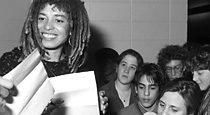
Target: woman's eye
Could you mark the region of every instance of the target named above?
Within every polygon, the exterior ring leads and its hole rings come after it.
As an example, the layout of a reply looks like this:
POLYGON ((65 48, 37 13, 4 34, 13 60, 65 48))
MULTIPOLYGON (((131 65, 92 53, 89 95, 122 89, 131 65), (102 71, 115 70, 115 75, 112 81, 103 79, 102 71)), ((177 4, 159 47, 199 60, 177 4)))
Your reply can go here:
POLYGON ((132 70, 136 70, 136 67, 131 67, 132 70))
POLYGON ((197 73, 198 75, 202 75, 204 73, 202 71, 198 71, 197 73))
POLYGON ((38 17, 39 22, 40 21, 43 21, 45 19, 42 17, 38 17))
POLYGON ((178 110, 174 108, 172 108, 173 113, 174 112, 178 112, 178 110))
POLYGON ((165 105, 161 102, 159 102, 159 106, 162 107, 165 105))
POLYGON ((126 64, 125 63, 121 63, 121 66, 126 66, 126 64))
POLYGON ((144 87, 143 86, 139 86, 139 89, 143 89, 144 87))
POLYGON ((64 20, 61 20, 57 19, 56 22, 63 23, 64 23, 64 20))
POLYGON ((198 75, 202 75, 202 73, 198 73, 198 75))

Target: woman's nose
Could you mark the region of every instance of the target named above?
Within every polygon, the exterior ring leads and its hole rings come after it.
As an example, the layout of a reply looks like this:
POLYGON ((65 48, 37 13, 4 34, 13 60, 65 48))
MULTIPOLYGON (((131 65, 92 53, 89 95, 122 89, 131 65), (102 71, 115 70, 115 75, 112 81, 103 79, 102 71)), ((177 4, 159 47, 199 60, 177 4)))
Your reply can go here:
POLYGON ((46 30, 50 30, 54 29, 53 23, 49 20, 48 21, 47 20, 44 26, 44 27, 46 30))
POLYGON ((197 73, 195 71, 193 74, 193 79, 196 83, 197 82, 199 77, 197 73))
POLYGON ((125 67, 125 68, 124 72, 127 73, 129 73, 129 67, 125 67))

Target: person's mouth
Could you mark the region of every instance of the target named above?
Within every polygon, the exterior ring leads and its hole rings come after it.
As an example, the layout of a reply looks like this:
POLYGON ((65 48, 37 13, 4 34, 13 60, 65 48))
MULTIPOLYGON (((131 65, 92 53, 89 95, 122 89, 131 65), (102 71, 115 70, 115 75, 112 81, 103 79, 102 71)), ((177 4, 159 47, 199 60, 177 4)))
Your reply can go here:
POLYGON ((128 78, 128 76, 126 75, 121 75, 123 76, 121 77, 128 78))
POLYGON ((46 33, 42 33, 42 36, 45 38, 50 40, 51 39, 55 38, 57 36, 54 34, 46 33))
POLYGON ((143 99, 143 102, 147 103, 150 102, 150 99, 143 99))

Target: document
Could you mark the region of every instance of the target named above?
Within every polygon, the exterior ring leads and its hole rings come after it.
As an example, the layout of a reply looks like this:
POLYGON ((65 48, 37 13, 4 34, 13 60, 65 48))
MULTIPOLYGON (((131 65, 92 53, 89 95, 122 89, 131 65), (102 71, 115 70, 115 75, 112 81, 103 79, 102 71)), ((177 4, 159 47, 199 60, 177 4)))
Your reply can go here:
POLYGON ((53 111, 51 115, 99 115, 98 96, 94 72, 92 71, 76 73, 69 74, 57 76, 58 77, 48 78, 46 71, 42 62, 41 57, 37 49, 36 49, 25 59, 15 68, 3 77, 7 79, 12 80, 16 86, 17 90, 17 95, 12 97, 7 100, 6 106, 11 115, 40 115, 43 111, 47 105, 49 101, 53 98, 62 98, 64 101, 59 108, 53 111))

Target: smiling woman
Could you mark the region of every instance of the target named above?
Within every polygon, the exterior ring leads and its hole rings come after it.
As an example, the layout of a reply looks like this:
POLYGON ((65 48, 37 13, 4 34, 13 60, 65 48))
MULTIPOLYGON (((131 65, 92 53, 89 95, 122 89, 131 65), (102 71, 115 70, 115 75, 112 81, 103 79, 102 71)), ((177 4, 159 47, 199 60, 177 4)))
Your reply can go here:
POLYGON ((86 58, 88 43, 89 43, 90 33, 89 19, 85 8, 84 3, 79 0, 33 0, 31 5, 21 33, 20 45, 11 51, 6 53, 1 57, 0 62, 0 77, 6 74, 14 68, 26 58, 34 49, 38 48, 39 51, 42 57, 42 61, 49 77, 54 77, 65 74, 73 73, 78 71, 78 70, 84 62, 86 58))
POLYGON ((10 52, 4 54, 1 58, 0 62, 1 66, 0 71, 0 75, 2 76, 7 73, 20 63, 24 59, 36 48, 38 48, 42 56, 42 60, 43 62, 49 77, 52 77, 64 74, 70 73, 77 72, 80 67, 84 62, 86 58, 87 47, 88 45, 90 34, 89 19, 85 8, 84 3, 79 0, 33 0, 26 20, 23 27, 20 41, 21 45, 10 52))

